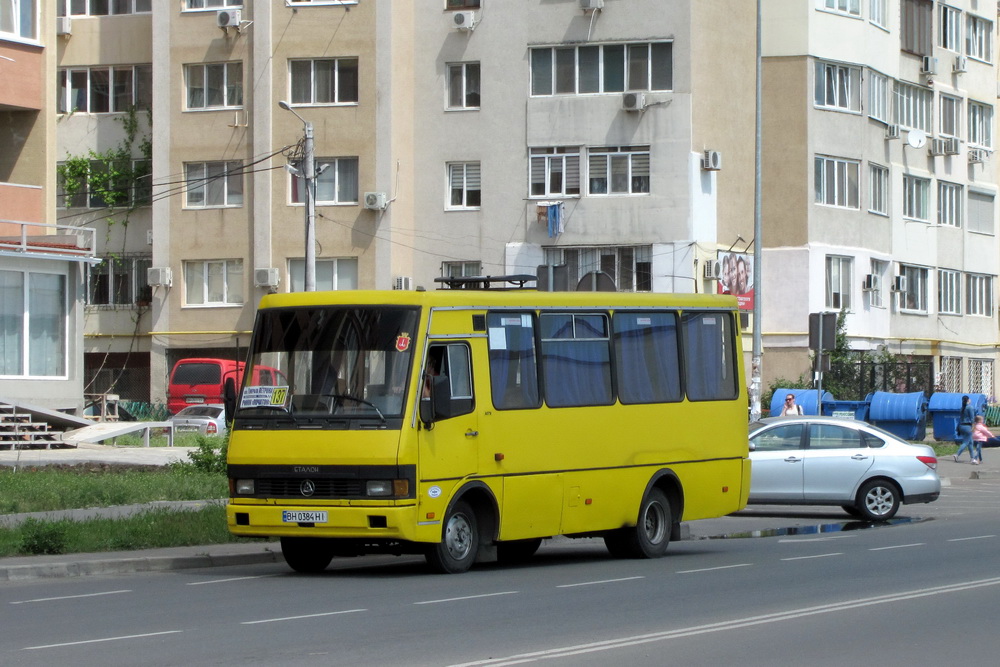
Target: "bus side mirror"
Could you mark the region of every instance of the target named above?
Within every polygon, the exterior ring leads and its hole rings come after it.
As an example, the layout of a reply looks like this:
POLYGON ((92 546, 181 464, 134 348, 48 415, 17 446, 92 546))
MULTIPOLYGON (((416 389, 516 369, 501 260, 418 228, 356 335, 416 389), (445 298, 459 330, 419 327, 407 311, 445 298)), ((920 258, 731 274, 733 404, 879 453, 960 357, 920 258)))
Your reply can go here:
POLYGON ((230 377, 225 380, 224 387, 224 400, 225 418, 227 425, 232 424, 236 407, 237 395, 234 378, 230 377))
POLYGON ((450 381, 446 375, 430 376, 429 396, 422 396, 420 400, 419 409, 420 420, 427 426, 437 421, 454 416, 453 412, 450 381))

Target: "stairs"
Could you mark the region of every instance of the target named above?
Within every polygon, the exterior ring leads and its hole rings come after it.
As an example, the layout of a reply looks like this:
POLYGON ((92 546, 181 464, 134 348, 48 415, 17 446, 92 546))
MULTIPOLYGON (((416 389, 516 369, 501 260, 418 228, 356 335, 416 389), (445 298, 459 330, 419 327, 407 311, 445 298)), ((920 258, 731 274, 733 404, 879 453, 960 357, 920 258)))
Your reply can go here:
POLYGON ((0 449, 46 449, 63 446, 62 439, 62 432, 49 430, 49 423, 33 421, 31 414, 26 412, 18 412, 14 406, 0 403, 0 449))

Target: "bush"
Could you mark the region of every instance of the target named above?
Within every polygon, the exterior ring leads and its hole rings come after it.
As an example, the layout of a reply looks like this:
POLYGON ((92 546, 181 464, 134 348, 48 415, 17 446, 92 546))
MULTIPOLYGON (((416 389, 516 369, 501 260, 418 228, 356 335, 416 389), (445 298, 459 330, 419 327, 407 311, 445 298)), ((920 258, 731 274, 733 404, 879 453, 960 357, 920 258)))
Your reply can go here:
POLYGON ((66 522, 50 522, 33 519, 27 519, 20 526, 21 539, 20 552, 33 555, 52 554, 62 554, 67 552, 67 530, 66 522))
POLYGON ((202 472, 225 475, 227 471, 227 460, 228 436, 222 438, 199 435, 196 442, 195 450, 188 453, 189 462, 173 463, 173 467, 182 469, 189 467, 202 472))

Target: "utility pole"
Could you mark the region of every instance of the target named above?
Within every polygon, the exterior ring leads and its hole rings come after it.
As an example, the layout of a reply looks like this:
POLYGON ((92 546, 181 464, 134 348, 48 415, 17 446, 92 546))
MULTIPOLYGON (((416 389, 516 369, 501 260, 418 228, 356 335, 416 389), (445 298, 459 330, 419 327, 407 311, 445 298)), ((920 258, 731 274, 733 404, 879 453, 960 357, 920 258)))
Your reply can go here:
POLYGON ((305 120, 285 101, 279 101, 279 107, 290 112, 298 118, 304 125, 304 133, 303 160, 301 175, 304 181, 305 197, 305 252, 304 291, 308 292, 315 291, 315 204, 316 182, 314 147, 314 128, 312 122, 305 120))
POLYGON ((756 74, 755 109, 755 176, 754 199, 754 237, 753 290, 754 295, 753 316, 753 333, 750 389, 750 421, 757 421, 761 416, 761 392, 762 336, 761 322, 762 306, 762 213, 761 196, 762 186, 761 182, 762 156, 761 144, 762 138, 762 100, 761 96, 762 84, 762 59, 761 0, 756 1, 756 56, 755 60, 756 74))

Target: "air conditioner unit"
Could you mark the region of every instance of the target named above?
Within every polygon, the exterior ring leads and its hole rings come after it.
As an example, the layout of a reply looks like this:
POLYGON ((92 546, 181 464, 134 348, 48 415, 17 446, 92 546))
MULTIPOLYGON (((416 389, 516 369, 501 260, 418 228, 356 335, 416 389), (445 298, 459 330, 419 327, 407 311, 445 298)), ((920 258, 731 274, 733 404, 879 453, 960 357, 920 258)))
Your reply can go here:
POLYGON ((907 277, 902 275, 898 275, 894 277, 892 290, 896 292, 905 292, 907 289, 907 277))
POLYGON ((863 286, 863 291, 867 291, 869 292, 878 290, 878 277, 873 274, 867 274, 864 279, 863 286))
POLYGON ((938 59, 931 56, 922 56, 921 73, 928 75, 936 75, 938 70, 938 59))
POLYGON ((168 267, 151 267, 147 269, 147 283, 151 286, 157 286, 170 287, 172 284, 172 270, 168 267))
POLYGON ((622 109, 626 111, 642 111, 646 106, 644 93, 638 92, 625 92, 622 97, 622 109))
POLYGON ((946 155, 958 155, 961 149, 960 140, 956 137, 945 138, 944 151, 946 155))
POLYGON ((256 268, 254 271, 254 283, 256 287, 260 287, 267 288, 273 291, 279 286, 279 272, 277 268, 256 268))
POLYGON ((703 270, 703 275, 705 279, 712 280, 718 280, 721 276, 721 265, 718 261, 712 260, 706 260, 703 270))
POLYGON ((72 19, 68 16, 56 17, 56 35, 72 35, 72 19))
POLYGON ((581 7, 584 11, 591 10, 598 10, 603 9, 604 5, 604 0, 580 0, 581 7))
POLYGON ((223 9, 216 12, 216 26, 224 29, 232 27, 239 28, 241 21, 241 9, 223 9))
POLYGON ((721 152, 714 150, 705 150, 702 159, 702 169, 710 171, 716 171, 721 170, 722 164, 722 157, 721 152))
POLYGON ((935 138, 931 140, 930 153, 933 156, 942 156, 946 154, 946 149, 947 139, 939 138, 935 138))
POLYGON ((412 278, 408 276, 396 276, 393 289, 398 290, 412 290, 412 278))
POLYGON ((461 30, 474 30, 476 23, 476 15, 474 11, 460 11, 452 13, 451 17, 454 28, 461 30))
POLYGON ((886 126, 885 134, 885 138, 890 140, 895 139, 901 139, 901 129, 899 124, 890 124, 886 126))
POLYGON ((984 163, 987 156, 987 152, 983 149, 969 149, 968 154, 968 159, 969 163, 974 164, 979 164, 984 163))
POLYGON ((387 206, 387 195, 383 192, 366 192, 364 195, 364 209, 383 211, 387 206))
POLYGON ((957 55, 953 67, 953 71, 956 73, 963 73, 967 72, 967 58, 961 55, 957 55))

